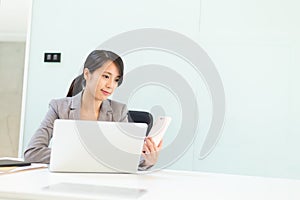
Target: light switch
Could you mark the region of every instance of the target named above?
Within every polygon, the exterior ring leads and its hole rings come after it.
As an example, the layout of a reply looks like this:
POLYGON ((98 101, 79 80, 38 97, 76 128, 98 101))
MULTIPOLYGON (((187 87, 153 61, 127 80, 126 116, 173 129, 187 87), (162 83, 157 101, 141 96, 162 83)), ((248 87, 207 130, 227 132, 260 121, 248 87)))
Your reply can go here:
POLYGON ((61 60, 61 53, 44 53, 44 62, 60 62, 61 60))

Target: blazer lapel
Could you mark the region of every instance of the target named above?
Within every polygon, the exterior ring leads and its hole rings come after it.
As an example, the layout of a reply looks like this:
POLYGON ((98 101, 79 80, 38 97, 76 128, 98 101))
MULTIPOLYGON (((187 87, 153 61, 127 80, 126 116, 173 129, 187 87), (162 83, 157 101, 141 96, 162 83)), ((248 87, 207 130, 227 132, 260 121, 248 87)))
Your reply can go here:
POLYGON ((113 121, 113 113, 112 108, 110 104, 110 101, 108 100, 104 100, 101 105, 99 118, 97 119, 100 121, 113 121))
MULTIPOLYGON (((81 102, 82 92, 81 92, 73 97, 72 97, 70 109, 69 119, 80 120, 80 116, 81 102)), ((113 121, 113 111, 109 100, 104 100, 101 105, 100 112, 100 114, 98 118, 99 121, 113 121)))
POLYGON ((81 100, 82 92, 80 92, 80 93, 72 97, 70 109, 69 119, 72 119, 79 120, 80 118, 81 100))

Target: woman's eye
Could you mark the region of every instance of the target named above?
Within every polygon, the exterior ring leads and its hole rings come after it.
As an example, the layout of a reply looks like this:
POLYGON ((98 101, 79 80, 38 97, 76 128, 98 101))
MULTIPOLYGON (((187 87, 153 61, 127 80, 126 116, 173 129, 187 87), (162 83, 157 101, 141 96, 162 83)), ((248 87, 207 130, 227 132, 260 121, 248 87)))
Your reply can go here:
POLYGON ((116 79, 115 82, 119 82, 119 79, 116 79))
POLYGON ((110 77, 107 75, 103 75, 104 78, 108 79, 110 77))

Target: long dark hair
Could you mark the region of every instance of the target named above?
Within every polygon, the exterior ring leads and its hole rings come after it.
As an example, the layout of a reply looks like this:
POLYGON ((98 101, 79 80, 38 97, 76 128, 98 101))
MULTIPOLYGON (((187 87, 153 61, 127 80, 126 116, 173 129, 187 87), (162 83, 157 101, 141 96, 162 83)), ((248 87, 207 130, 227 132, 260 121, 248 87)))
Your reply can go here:
MULTIPOLYGON (((112 61, 118 68, 120 74, 120 78, 118 82, 118 86, 120 86, 123 80, 123 73, 124 69, 123 62, 120 56, 110 51, 102 50, 93 50, 88 56, 84 64, 84 68, 88 69, 90 73, 92 73, 96 70, 101 67, 108 61, 112 61)), ((81 92, 85 85, 85 81, 83 73, 82 74, 76 77, 72 82, 70 86, 69 90, 66 97, 70 97, 74 96, 80 92, 81 92)))

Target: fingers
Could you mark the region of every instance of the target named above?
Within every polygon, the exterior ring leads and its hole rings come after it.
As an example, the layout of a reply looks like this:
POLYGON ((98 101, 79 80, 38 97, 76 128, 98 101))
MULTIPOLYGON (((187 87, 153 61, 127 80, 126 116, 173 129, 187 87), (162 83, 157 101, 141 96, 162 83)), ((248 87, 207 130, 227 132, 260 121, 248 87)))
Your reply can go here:
POLYGON ((144 157, 146 165, 154 165, 157 161, 158 160, 159 152, 162 147, 162 142, 161 140, 158 146, 157 146, 151 137, 147 137, 149 138, 146 138, 143 148, 142 156, 144 157))
MULTIPOLYGON (((156 145, 153 139, 151 138, 153 137, 149 137, 147 138, 146 138, 144 147, 147 146, 150 151, 151 152, 158 151, 162 148, 163 140, 160 141, 158 145, 156 145)), ((143 151, 145 151, 144 148, 143 151)))
POLYGON ((163 140, 161 140, 158 145, 157 147, 159 149, 157 150, 161 150, 163 142, 163 140))
POLYGON ((150 152, 154 152, 157 151, 157 148, 154 142, 151 137, 150 137, 146 139, 146 144, 150 151, 150 152))
POLYGON ((148 158, 151 152, 147 145, 146 140, 143 146, 142 156, 143 156, 145 160, 148 160, 148 158))
POLYGON ((150 154, 151 153, 156 153, 161 150, 163 141, 161 140, 159 144, 158 145, 157 147, 156 145, 152 138, 150 137, 149 137, 145 139, 145 143, 144 144, 142 153, 144 157, 145 156, 146 156, 150 154))
POLYGON ((150 153, 150 151, 147 145, 146 146, 146 142, 143 147, 143 153, 148 154, 150 153))
POLYGON ((142 154, 142 155, 145 160, 146 160, 146 155, 143 151, 142 154))

